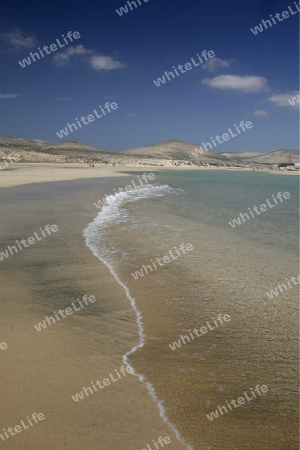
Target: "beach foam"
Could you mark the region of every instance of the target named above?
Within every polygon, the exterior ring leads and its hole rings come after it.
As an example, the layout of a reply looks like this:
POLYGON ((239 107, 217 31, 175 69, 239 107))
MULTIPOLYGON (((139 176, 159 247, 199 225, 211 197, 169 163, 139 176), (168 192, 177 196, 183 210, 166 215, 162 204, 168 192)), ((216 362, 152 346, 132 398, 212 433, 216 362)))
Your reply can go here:
POLYGON ((109 225, 122 223, 127 221, 128 217, 128 213, 123 207, 128 203, 146 199, 174 194, 181 191, 181 189, 175 189, 167 185, 157 186, 148 186, 150 185, 127 192, 122 192, 107 196, 106 203, 93 221, 83 230, 83 235, 87 246, 92 250, 93 254, 107 266, 116 280, 124 289, 134 311, 136 315, 139 335, 139 343, 124 354, 123 361, 132 371, 133 375, 137 376, 139 380, 147 386, 148 391, 158 406, 160 415, 164 421, 172 430, 178 440, 189 450, 193 450, 193 447, 185 443, 175 425, 171 423, 167 417, 163 402, 157 396, 154 388, 152 384, 148 382, 143 374, 137 373, 127 360, 133 353, 138 349, 144 346, 145 338, 142 315, 136 304, 136 300, 132 297, 128 288, 120 279, 106 255, 107 252, 101 239, 104 239, 104 235, 109 225))

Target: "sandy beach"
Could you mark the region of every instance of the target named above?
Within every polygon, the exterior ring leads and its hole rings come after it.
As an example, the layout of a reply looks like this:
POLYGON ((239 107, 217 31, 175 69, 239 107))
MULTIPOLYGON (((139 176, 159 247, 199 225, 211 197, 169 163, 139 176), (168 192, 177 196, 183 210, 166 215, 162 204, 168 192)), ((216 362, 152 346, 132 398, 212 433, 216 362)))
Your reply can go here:
MULTIPOLYGON (((209 167, 202 167, 198 168, 193 166, 177 167, 167 165, 163 167, 157 166, 148 166, 142 165, 134 167, 128 166, 111 166, 96 164, 94 168, 88 167, 83 165, 61 164, 25 163, 17 164, 10 165, 8 169, 0 171, 0 187, 9 187, 26 184, 40 182, 63 181, 87 178, 105 177, 118 176, 116 177, 127 176, 127 172, 149 172, 169 170, 179 171, 180 170, 197 170, 202 171, 206 170, 239 171, 251 172, 254 170, 249 168, 209 167)), ((266 170, 266 172, 275 174, 286 175, 299 176, 299 172, 295 171, 288 171, 274 170, 270 171, 266 170)))
MULTIPOLYGON (((2 287, 1 342, 7 343, 7 349, 0 350, 1 364, 1 390, 2 406, 0 416, 0 429, 13 428, 35 412, 44 414, 46 419, 29 428, 8 437, 3 444, 7 449, 36 450, 43 448, 56 449, 106 449, 119 448, 140 450, 160 437, 170 436, 173 449, 179 450, 184 448, 160 416, 158 407, 150 396, 145 385, 140 382, 137 377, 129 374, 77 403, 70 397, 97 380, 102 380, 120 370, 124 353, 138 343, 136 318, 123 289, 118 285, 105 266, 97 259, 85 245, 81 231, 97 213, 93 203, 117 186, 121 186, 127 181, 113 178, 46 183, 41 181, 78 178, 81 170, 84 178, 99 176, 99 172, 79 169, 75 176, 70 169, 14 170, 1 173, 0 181, 2 186, 22 185, 1 190, 1 251, 18 239, 27 238, 47 224, 57 224, 58 232, 0 262, 2 287), (33 326, 60 308, 66 308, 86 294, 96 296, 96 301, 84 309, 39 332, 33 326)), ((105 175, 113 172, 105 168, 105 175)))
MULTIPOLYGON (((0 428, 6 442, 0 441, 7 449, 38 450, 42 448, 93 450, 97 448, 108 450, 113 448, 138 449, 156 450, 152 441, 161 437, 170 437, 174 450, 186 448, 162 418, 157 404, 148 392, 147 387, 131 374, 121 375, 124 354, 139 343, 138 329, 135 314, 124 291, 103 263, 96 258, 85 244, 82 231, 98 213, 93 203, 129 183, 133 176, 128 176, 125 172, 166 170, 165 168, 79 167, 67 165, 27 164, 16 164, 10 170, 2 171, 0 176, 1 198, 0 212, 2 217, 0 236, 0 252, 20 241, 44 230, 47 224, 56 224, 58 231, 2 260, 1 281, 3 286, 0 343, 4 341, 8 348, 0 350, 2 383, 1 390, 3 405, 0 415, 0 428), (86 295, 95 297, 96 301, 71 315, 38 331, 33 326, 82 299, 86 295), (23 422, 27 423, 33 413, 44 413, 45 419, 13 435, 8 431, 23 422), (105 388, 96 390, 95 382, 106 379, 105 388), (83 391, 84 386, 88 393, 76 401, 71 397, 83 391)), ((175 322, 167 304, 163 304, 164 297, 168 296, 168 289, 153 285, 151 278, 146 278, 135 287, 129 285, 135 298, 141 298, 151 291, 151 303, 142 303, 145 328, 150 338, 143 349, 138 350, 128 361, 155 384, 158 395, 166 399, 169 415, 186 439, 190 437, 195 450, 219 449, 218 430, 221 426, 224 440, 232 436, 218 422, 210 429, 199 403, 201 396, 214 395, 215 386, 202 382, 203 366, 208 373, 212 367, 189 356, 193 369, 190 373, 182 369, 180 360, 165 350, 165 343, 176 339, 175 322), (166 380, 169 385, 169 394, 162 380, 166 380), (192 400, 193 404, 179 407, 192 400), (212 438, 218 440, 211 444, 212 438)), ((254 449, 249 442, 250 431, 240 431, 239 439, 245 440, 245 448, 254 449)), ((269 439, 269 430, 262 427, 259 434, 269 439)), ((219 267, 219 277, 228 276, 228 270, 219 267)), ((257 318, 265 314, 257 308, 257 318)), ((238 443, 228 449, 241 449, 238 443)), ((253 427, 258 423, 253 415, 253 427)), ((281 422, 288 425, 285 417, 281 422)), ((148 261, 142 258, 140 264, 148 261)), ((218 294, 215 299, 218 308, 218 294)), ((289 448, 294 449, 294 441, 289 448)), ((268 448, 266 442, 262 448, 268 448)))
POLYGON ((299 296, 300 292, 299 241, 300 169, 299 130, 300 97, 299 84, 299 23, 300 3, 285 7, 278 2, 267 0, 259 2, 214 1, 166 2, 143 0, 85 1, 3 2, 0 32, 0 124, 0 277, 1 289, 0 340, 0 449, 18 450, 299 450, 299 296))

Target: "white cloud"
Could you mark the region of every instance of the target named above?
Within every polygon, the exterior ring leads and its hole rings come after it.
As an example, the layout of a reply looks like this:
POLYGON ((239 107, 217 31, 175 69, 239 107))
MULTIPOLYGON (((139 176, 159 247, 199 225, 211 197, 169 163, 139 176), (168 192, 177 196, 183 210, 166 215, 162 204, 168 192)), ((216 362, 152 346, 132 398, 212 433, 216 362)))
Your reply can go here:
POLYGON ((122 68, 126 66, 119 61, 118 61, 114 58, 109 56, 95 55, 96 56, 92 56, 89 60, 91 67, 97 70, 112 70, 122 68))
POLYGON ((289 93, 283 94, 275 94, 268 98, 268 100, 276 106, 285 107, 299 108, 300 104, 300 96, 298 91, 294 91, 289 93), (291 103, 289 101, 290 99, 291 103))
POLYGON ((201 82, 210 86, 210 87, 224 89, 238 90, 244 92, 258 92, 266 88, 267 81, 264 77, 249 76, 225 75, 221 75, 210 79, 205 79, 201 82))
POLYGON ((63 66, 68 64, 71 60, 71 58, 75 58, 79 59, 88 55, 90 55, 94 52, 92 50, 84 48, 83 44, 81 45, 70 47, 64 52, 54 55, 53 62, 56 65, 63 66))
POLYGON ((93 50, 91 50, 86 48, 85 49, 83 45, 79 45, 77 46, 69 47, 66 53, 71 56, 82 56, 89 55, 93 53, 93 50))
POLYGON ((31 48, 37 45, 37 41, 34 35, 29 35, 29 34, 16 28, 12 31, 8 32, 5 32, 0 35, 1 40, 5 42, 11 46, 16 49, 23 48, 31 48))
POLYGON ((9 99, 16 98, 22 96, 22 94, 0 94, 0 99, 9 99))
POLYGON ((82 61, 88 62, 91 67, 96 70, 112 70, 122 68, 126 66, 114 57, 101 55, 96 54, 94 50, 88 49, 81 45, 77 46, 68 48, 65 52, 56 54, 53 59, 53 64, 60 66, 64 66, 70 63, 72 59, 76 59, 82 61))
POLYGON ((129 113, 124 116, 128 117, 132 117, 140 115, 140 113, 129 113))
POLYGON ((258 110, 258 109, 254 111, 253 112, 254 115, 263 116, 267 116, 268 114, 266 110, 258 110))
POLYGON ((220 68, 227 68, 231 66, 233 62, 233 60, 224 60, 220 58, 215 57, 211 59, 210 59, 200 67, 202 67, 202 69, 213 72, 218 70, 220 68))
POLYGON ((66 53, 58 53, 60 54, 56 54, 53 58, 53 63, 56 65, 61 66, 66 65, 70 62, 70 58, 68 54, 66 53))

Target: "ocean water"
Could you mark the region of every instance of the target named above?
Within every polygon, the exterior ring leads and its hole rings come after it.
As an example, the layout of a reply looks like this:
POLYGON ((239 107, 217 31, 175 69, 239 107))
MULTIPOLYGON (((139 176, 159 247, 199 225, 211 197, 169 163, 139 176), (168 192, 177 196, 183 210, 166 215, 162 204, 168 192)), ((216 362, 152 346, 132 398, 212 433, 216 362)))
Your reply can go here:
MULTIPOLYGON (((87 244, 98 258, 110 267, 111 272, 123 287, 136 313, 139 333, 137 344, 124 355, 124 361, 132 366, 142 382, 146 383, 164 419, 169 423, 177 437, 190 449, 266 449, 281 450, 298 448, 297 372, 298 298, 299 288, 286 282, 299 275, 298 233, 299 225, 299 177, 253 172, 212 171, 158 171, 153 185, 107 197, 107 203, 83 232, 87 244), (236 399, 259 384, 268 386, 267 393, 250 401, 212 421, 207 418, 208 414, 232 399, 236 399), (214 319, 220 314, 230 315, 230 321, 188 342, 173 351, 169 345, 214 319), (241 213, 249 213, 249 219, 234 228, 228 224, 241 213), (271 298, 266 294, 279 283, 287 284, 287 289, 271 298), (273 205, 258 215, 254 212, 254 218, 248 210, 266 203, 273 205), (275 202, 278 192, 289 192, 290 198, 275 202), (183 253, 180 244, 192 244, 193 250, 183 253), (132 276, 144 266, 151 266, 140 275, 132 276), (169 255, 169 260, 162 264, 162 257, 169 255)), ((137 172, 131 178, 136 180, 137 172)))

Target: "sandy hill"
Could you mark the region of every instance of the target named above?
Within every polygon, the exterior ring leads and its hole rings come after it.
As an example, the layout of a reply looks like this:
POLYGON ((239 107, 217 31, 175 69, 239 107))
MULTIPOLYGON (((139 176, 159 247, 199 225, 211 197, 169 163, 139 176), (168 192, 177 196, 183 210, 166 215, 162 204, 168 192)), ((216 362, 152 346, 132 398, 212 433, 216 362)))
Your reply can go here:
POLYGON ((54 154, 57 152, 81 151, 82 152, 104 152, 104 150, 91 146, 74 141, 65 141, 57 143, 50 143, 42 140, 10 137, 0 137, 0 147, 7 147, 17 149, 31 150, 54 154))
POLYGON ((34 139, 19 138, 13 137, 0 136, 0 147, 22 148, 41 149, 45 146, 49 145, 49 143, 45 141, 34 139))
POLYGON ((48 144, 42 148, 45 150, 50 150, 55 151, 55 150, 63 152, 64 151, 71 151, 69 150, 77 151, 100 152, 104 152, 106 151, 102 149, 101 149, 74 141, 62 141, 64 142, 54 143, 53 144, 45 143, 48 144))
POLYGON ((217 166, 255 167, 260 168, 275 166, 281 163, 299 162, 299 151, 291 149, 282 149, 268 153, 248 152, 235 153, 229 152, 218 153, 210 150, 206 150, 197 145, 176 140, 169 140, 154 144, 126 150, 119 152, 111 152, 74 141, 65 141, 57 143, 50 143, 42 140, 11 137, 0 137, 0 159, 7 157, 11 153, 19 154, 22 162, 54 162, 87 163, 96 162, 102 164, 113 164, 129 166, 145 165, 166 166, 217 166))
POLYGON ((148 157, 166 159, 186 160, 187 159, 192 160, 196 159, 211 160, 215 160, 217 161, 227 159, 214 152, 209 150, 201 149, 199 145, 184 142, 177 140, 168 140, 159 143, 141 147, 125 150, 119 153, 126 155, 130 155, 148 157), (194 155, 195 149, 198 149, 197 156, 194 155))
POLYGON ((299 151, 292 149, 281 149, 272 152, 258 155, 258 156, 247 158, 247 159, 252 161, 250 162, 254 162, 266 164, 274 164, 295 162, 299 162, 299 151))
POLYGON ((187 143, 177 140, 168 140, 156 144, 125 150, 119 153, 126 155, 131 155, 137 157, 148 157, 175 160, 188 160, 193 161, 195 160, 215 163, 213 162, 229 164, 236 162, 237 163, 249 164, 253 163, 262 164, 275 164, 299 161, 299 151, 291 149, 282 149, 268 153, 251 152, 249 151, 236 153, 232 152, 222 152, 218 153, 214 151, 201 149, 199 145, 187 143), (193 152, 197 149, 197 155, 193 152))
POLYGON ((111 153, 98 148, 74 141, 67 141, 56 143, 50 143, 42 140, 11 137, 0 137, 0 159, 6 158, 11 154, 15 154, 20 156, 22 162, 54 162, 63 163, 67 162, 78 163, 88 163, 96 161, 108 163, 111 153))

